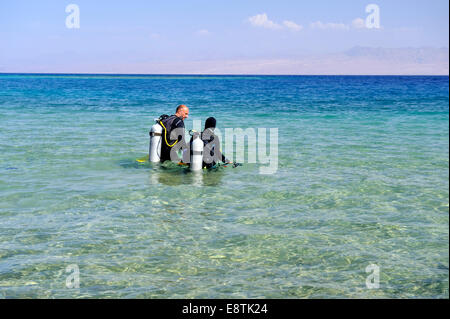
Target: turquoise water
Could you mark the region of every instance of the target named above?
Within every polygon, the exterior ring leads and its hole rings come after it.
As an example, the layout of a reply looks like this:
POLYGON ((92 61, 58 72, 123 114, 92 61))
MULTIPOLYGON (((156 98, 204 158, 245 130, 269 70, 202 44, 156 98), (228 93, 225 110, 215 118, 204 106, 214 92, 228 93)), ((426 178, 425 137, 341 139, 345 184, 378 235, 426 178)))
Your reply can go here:
POLYGON ((449 77, 156 76, 4 75, 0 80, 0 298, 242 298, 449 298, 449 77), (172 113, 180 102, 190 106, 190 118, 186 120, 186 129, 192 128, 194 119, 204 121, 209 115, 217 118, 219 128, 279 128, 278 171, 271 175, 259 175, 259 163, 195 175, 180 168, 137 163, 135 159, 148 153, 148 133, 154 118, 163 113, 172 113), (367 289, 365 268, 372 263, 380 267, 379 289, 367 289), (80 288, 66 288, 66 267, 72 264, 79 266, 80 288))

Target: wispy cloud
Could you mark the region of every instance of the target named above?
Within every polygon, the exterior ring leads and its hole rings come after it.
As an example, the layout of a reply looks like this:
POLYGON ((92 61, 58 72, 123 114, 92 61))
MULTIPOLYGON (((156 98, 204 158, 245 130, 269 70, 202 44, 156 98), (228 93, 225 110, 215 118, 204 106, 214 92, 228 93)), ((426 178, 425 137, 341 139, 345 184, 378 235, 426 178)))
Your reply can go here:
POLYGON ((262 13, 248 18, 247 20, 251 25, 255 27, 260 27, 275 30, 285 29, 285 28, 290 30, 293 31, 301 31, 303 28, 303 26, 296 23, 292 21, 286 20, 283 21, 281 25, 269 19, 266 13, 262 13))
POLYGON ((332 22, 324 23, 320 21, 317 21, 310 24, 310 28, 312 29, 329 30, 345 30, 358 29, 362 29, 366 28, 366 22, 364 19, 360 18, 355 18, 350 24, 340 23, 336 23, 332 22))
POLYGON ((266 13, 262 13, 264 14, 258 14, 254 16, 248 18, 248 20, 252 26, 259 27, 261 27, 269 29, 280 29, 281 27, 280 25, 268 19, 268 17, 266 13))
POLYGON ((360 18, 357 18, 352 21, 352 27, 356 29, 361 29, 366 27, 364 19, 360 18))
POLYGON ((207 36, 211 35, 211 32, 205 29, 200 29, 202 30, 198 30, 196 33, 196 35, 201 36, 207 36))
POLYGON ((293 31, 299 31, 303 29, 303 26, 299 25, 294 22, 286 20, 284 22, 283 20, 283 25, 289 29, 293 31))
POLYGON ((331 22, 327 23, 324 23, 320 21, 317 21, 310 24, 310 28, 315 29, 319 29, 323 30, 327 29, 340 30, 349 30, 350 28, 349 26, 343 23, 335 23, 331 22))
MULTIPOLYGON (((252 26, 257 27, 275 30, 287 29, 293 31, 299 31, 303 30, 303 26, 292 21, 285 20, 280 24, 273 21, 269 19, 267 13, 262 13, 249 17, 247 20, 252 26)), ((349 24, 344 23, 328 22, 316 21, 309 24, 310 29, 323 30, 341 30, 345 31, 353 29, 361 29, 366 28, 366 23, 364 19, 360 18, 356 18, 349 24)))
MULTIPOLYGON (((262 13, 250 17, 245 21, 248 21, 252 26, 257 27, 275 30, 279 30, 286 29, 293 31, 300 31, 304 29, 302 25, 292 21, 285 20, 280 24, 276 22, 269 19, 267 13, 262 13)), ((366 28, 366 21, 360 17, 354 19, 349 23, 324 22, 320 21, 316 21, 309 24, 309 29, 322 30, 337 30, 346 31, 354 29, 362 29, 366 28)))

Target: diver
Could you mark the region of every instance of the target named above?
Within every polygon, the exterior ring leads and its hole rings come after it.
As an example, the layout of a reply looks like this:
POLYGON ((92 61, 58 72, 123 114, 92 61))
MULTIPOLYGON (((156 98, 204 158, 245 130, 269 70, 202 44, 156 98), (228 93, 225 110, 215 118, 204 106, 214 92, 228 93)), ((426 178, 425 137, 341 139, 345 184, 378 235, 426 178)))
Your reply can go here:
POLYGON ((163 128, 162 136, 161 151, 160 162, 164 162, 168 160, 172 160, 174 162, 178 162, 182 160, 186 163, 186 156, 189 156, 189 154, 185 154, 187 149, 185 144, 184 130, 185 132, 184 120, 188 118, 189 112, 189 108, 185 105, 179 105, 176 110, 175 114, 170 116, 166 115, 162 115, 159 122, 163 128), (176 151, 181 149, 183 153, 183 157, 184 158, 180 159, 176 151))
MULTIPOLYGON (((204 130, 201 134, 201 139, 204 145, 203 154, 203 161, 202 168, 211 168, 215 166, 220 162, 228 164, 232 163, 221 153, 220 148, 220 141, 218 137, 214 132, 216 125, 216 119, 213 117, 209 117, 206 121, 204 130)), ((192 144, 192 137, 191 142, 192 144)))

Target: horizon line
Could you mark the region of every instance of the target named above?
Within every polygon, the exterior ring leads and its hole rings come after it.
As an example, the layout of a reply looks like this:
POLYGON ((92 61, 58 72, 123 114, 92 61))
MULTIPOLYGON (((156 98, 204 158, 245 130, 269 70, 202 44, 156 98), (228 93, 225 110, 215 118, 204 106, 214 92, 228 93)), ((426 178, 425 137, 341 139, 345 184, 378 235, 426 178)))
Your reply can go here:
POLYGON ((406 76, 404 77, 430 76, 449 77, 449 74, 445 75, 441 74, 256 74, 244 73, 240 74, 236 73, 230 74, 219 74, 183 73, 64 73, 56 72, 58 73, 23 72, 0 72, 0 75, 88 75, 111 76, 386 76, 406 76))

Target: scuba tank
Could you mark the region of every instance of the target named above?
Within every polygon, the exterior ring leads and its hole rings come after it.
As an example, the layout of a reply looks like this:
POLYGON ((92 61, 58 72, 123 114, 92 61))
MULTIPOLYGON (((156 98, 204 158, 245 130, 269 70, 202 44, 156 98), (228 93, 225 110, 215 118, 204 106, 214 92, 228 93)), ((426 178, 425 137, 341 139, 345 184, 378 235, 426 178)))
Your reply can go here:
POLYGON ((203 159, 203 148, 204 144, 200 137, 200 133, 198 132, 192 132, 192 138, 190 148, 190 169, 193 171, 198 171, 202 169, 203 159))
POLYGON ((156 123, 152 126, 150 131, 149 133, 150 137, 149 156, 149 161, 152 162, 160 162, 161 151, 161 147, 162 133, 163 129, 161 125, 159 123, 160 119, 156 119, 155 121, 156 123))

